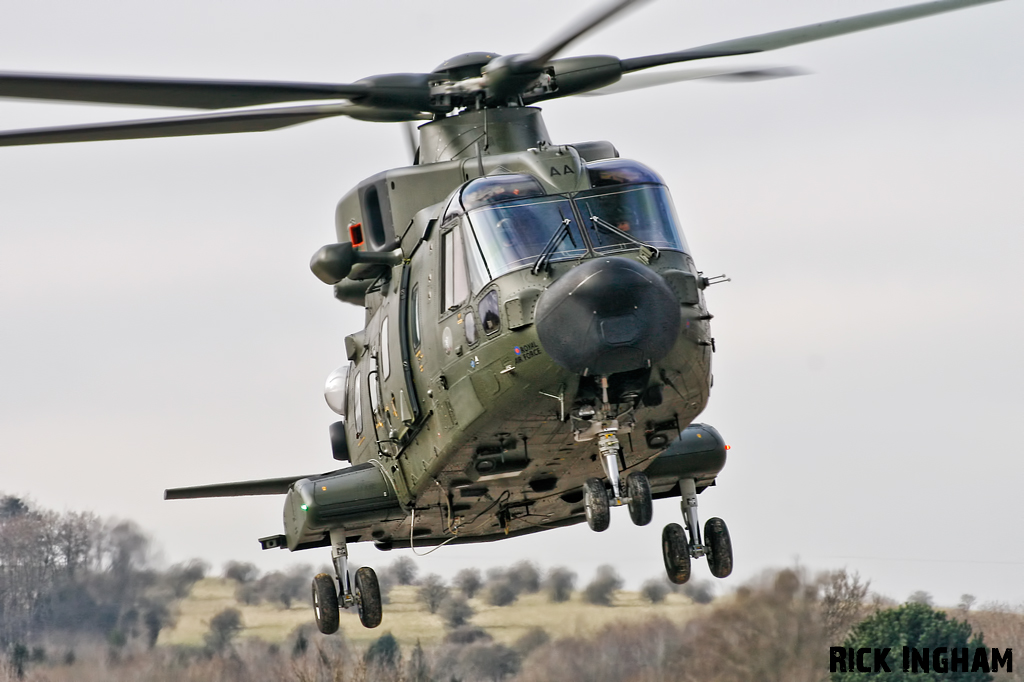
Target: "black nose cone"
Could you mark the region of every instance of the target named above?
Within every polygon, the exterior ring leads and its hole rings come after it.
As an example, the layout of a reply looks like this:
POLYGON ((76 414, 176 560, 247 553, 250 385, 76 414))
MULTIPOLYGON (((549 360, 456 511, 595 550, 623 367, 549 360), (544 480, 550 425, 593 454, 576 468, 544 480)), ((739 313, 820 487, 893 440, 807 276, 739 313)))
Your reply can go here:
POLYGON ((573 372, 605 375, 642 368, 665 357, 679 334, 681 319, 679 302, 662 277, 641 263, 621 257, 601 257, 584 262, 559 278, 544 292, 538 301, 535 322, 541 345, 556 362, 573 372))

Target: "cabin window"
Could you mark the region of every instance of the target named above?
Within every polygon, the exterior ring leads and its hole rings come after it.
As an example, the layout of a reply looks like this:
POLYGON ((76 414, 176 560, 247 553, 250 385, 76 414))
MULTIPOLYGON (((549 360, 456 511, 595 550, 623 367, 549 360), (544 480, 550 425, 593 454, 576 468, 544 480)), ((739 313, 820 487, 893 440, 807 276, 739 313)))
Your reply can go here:
POLYGON ((355 375, 353 392, 354 404, 354 411, 353 418, 356 437, 361 436, 363 430, 362 409, 361 376, 361 372, 357 372, 355 375))
POLYGON ((389 336, 389 321, 387 316, 382 321, 381 329, 380 344, 381 366, 384 380, 388 380, 390 373, 389 336))
POLYGON ((371 412, 375 420, 379 417, 380 389, 380 382, 379 369, 376 367, 368 372, 368 380, 371 412))
POLYGON ((413 287, 410 297, 409 312, 410 318, 410 333, 412 344, 414 349, 419 349, 421 341, 421 332, 419 314, 419 291, 418 285, 413 287))
POLYGON ((465 301, 469 292, 466 263, 463 244, 457 233, 455 226, 442 234, 443 282, 443 305, 444 311, 454 310, 465 301))
POLYGON ((470 345, 476 344, 477 338, 477 332, 475 316, 471 310, 466 313, 464 320, 465 333, 467 342, 470 345))
POLYGON ((500 331, 500 319, 498 295, 497 290, 492 290, 481 299, 478 307, 478 311, 486 334, 492 334, 500 331))

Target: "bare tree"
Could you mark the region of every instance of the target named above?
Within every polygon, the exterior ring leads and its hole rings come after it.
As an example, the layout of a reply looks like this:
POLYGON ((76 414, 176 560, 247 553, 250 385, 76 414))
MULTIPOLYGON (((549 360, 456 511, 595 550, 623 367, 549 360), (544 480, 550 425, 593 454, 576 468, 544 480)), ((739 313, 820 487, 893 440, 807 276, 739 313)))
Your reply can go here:
POLYGON ((826 574, 822 578, 823 588, 821 602, 822 616, 826 637, 830 641, 840 642, 846 635, 850 628, 864 617, 867 607, 865 602, 871 581, 861 582, 858 572, 850 574, 844 569, 826 574))
POLYGON ((436 613, 442 602, 448 598, 450 591, 441 576, 434 574, 430 574, 423 579, 417 592, 417 597, 427 608, 430 613, 436 613))

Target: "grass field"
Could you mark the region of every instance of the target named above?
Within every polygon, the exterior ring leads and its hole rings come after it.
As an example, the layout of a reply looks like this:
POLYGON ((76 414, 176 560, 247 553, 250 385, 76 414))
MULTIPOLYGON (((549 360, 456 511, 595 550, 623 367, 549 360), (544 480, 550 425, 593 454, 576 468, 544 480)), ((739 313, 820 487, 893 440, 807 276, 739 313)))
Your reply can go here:
MULTIPOLYGON (((532 627, 541 626, 554 638, 590 634, 608 624, 662 617, 680 623, 711 607, 695 605, 684 595, 670 594, 662 604, 652 605, 635 592, 618 591, 610 607, 582 603, 579 592, 567 603, 551 604, 544 593, 522 595, 513 605, 502 607, 491 606, 479 599, 469 601, 476 612, 470 623, 488 631, 499 642, 510 644, 532 627)), ((296 604, 290 610, 266 603, 256 606, 239 604, 234 597, 235 582, 219 578, 207 578, 196 583, 190 595, 179 603, 177 625, 160 633, 159 643, 165 645, 201 645, 211 617, 227 607, 240 609, 245 628, 241 636, 273 642, 283 641, 298 626, 313 623, 312 608, 306 603, 296 604)), ((398 586, 391 591, 389 604, 384 606, 384 618, 380 627, 369 631, 362 627, 354 610, 341 611, 341 632, 352 642, 367 643, 389 631, 404 645, 413 646, 418 639, 425 645, 441 641, 446 633, 441 617, 429 613, 416 597, 416 586, 398 586)))

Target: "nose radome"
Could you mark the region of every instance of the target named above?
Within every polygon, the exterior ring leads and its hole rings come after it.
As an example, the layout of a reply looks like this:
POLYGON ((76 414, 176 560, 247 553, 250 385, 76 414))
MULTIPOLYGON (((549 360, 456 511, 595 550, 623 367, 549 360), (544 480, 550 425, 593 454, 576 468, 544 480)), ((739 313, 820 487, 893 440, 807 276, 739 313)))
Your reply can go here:
POLYGON ((587 261, 558 278, 541 296, 537 304, 535 323, 541 346, 557 363, 573 372, 605 375, 642 368, 663 358, 671 348, 679 334, 681 319, 679 302, 662 277, 641 263, 623 257, 602 257, 587 261))

